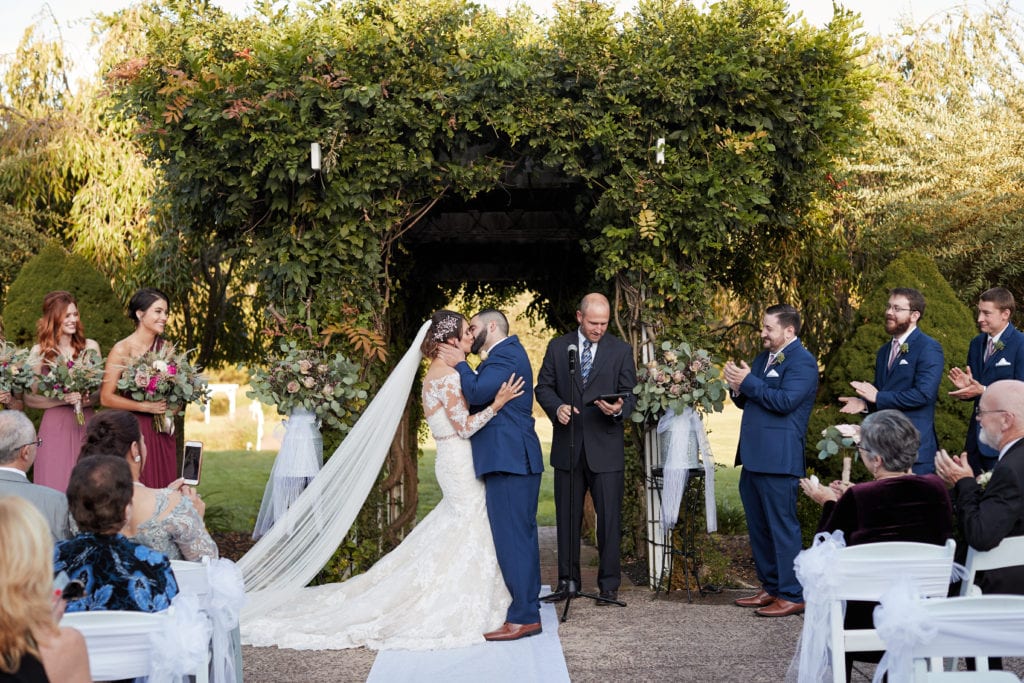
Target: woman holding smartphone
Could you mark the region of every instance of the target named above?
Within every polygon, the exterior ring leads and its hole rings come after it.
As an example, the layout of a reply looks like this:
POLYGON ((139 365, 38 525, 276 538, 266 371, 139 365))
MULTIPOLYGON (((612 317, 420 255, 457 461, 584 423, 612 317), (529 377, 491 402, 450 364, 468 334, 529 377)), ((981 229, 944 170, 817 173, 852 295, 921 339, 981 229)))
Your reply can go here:
MULTIPOLYGON (((23 400, 28 407, 45 410, 39 429, 40 444, 34 468, 33 481, 65 493, 71 472, 77 459, 86 427, 76 421, 76 408, 81 411, 86 422, 92 415, 94 397, 73 392, 66 394, 63 399, 50 398, 27 392, 23 400)), ((47 372, 50 364, 62 357, 71 362, 77 361, 83 351, 94 351, 98 360, 101 354, 99 343, 85 337, 75 298, 68 291, 52 291, 43 298, 42 316, 37 322, 37 344, 31 348, 33 371, 38 375, 47 372)))
POLYGON ((129 301, 128 314, 137 327, 132 334, 116 343, 107 358, 100 396, 102 406, 135 412, 149 454, 147 465, 141 476, 141 482, 146 486, 160 488, 166 486, 176 479, 175 439, 172 434, 157 432, 153 423, 153 415, 163 415, 167 409, 167 401, 137 401, 119 394, 117 388, 118 380, 123 370, 147 352, 159 350, 165 343, 162 336, 169 314, 169 299, 160 289, 144 288, 136 292, 129 301))
POLYGON ((130 412, 119 410, 107 410, 96 415, 89 423, 80 459, 101 455, 113 455, 122 457, 128 462, 134 484, 131 509, 123 533, 132 540, 159 551, 173 560, 180 559, 195 561, 205 557, 218 558, 218 548, 205 527, 203 519, 205 504, 194 488, 178 480, 168 488, 150 489, 140 482, 140 474, 147 462, 146 442, 139 429, 139 422, 130 412))

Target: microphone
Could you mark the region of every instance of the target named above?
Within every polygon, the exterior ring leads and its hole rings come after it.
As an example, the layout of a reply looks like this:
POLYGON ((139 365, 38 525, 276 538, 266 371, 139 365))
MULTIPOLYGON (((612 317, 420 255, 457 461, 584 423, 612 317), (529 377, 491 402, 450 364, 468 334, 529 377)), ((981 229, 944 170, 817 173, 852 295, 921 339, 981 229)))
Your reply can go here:
POLYGON ((570 374, 574 375, 576 371, 578 354, 578 348, 575 344, 571 344, 568 348, 569 370, 570 374))

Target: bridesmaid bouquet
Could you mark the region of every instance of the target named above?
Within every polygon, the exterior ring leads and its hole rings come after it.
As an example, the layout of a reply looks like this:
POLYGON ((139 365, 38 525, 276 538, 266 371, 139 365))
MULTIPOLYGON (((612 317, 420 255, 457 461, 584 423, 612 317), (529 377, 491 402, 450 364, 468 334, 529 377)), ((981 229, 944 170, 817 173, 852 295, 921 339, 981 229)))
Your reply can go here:
POLYGON ((23 393, 31 387, 35 378, 30 362, 28 349, 20 349, 5 341, 0 341, 0 391, 6 391, 12 394, 23 393))
POLYGON ((187 353, 177 353, 173 344, 165 343, 160 349, 148 352, 133 360, 122 372, 116 387, 125 396, 137 401, 167 401, 167 411, 163 414, 154 415, 154 428, 159 433, 172 433, 174 415, 190 403, 206 403, 208 396, 207 379, 200 374, 198 367, 188 362, 187 353))
POLYGON ((280 355, 269 357, 267 368, 251 371, 249 397, 269 405, 275 405, 280 414, 289 415, 295 409, 304 409, 316 414, 317 418, 334 428, 344 432, 349 428, 345 421, 367 396, 365 385, 359 378, 359 367, 339 353, 332 355, 319 348, 309 349, 299 348, 296 342, 281 340, 279 347, 280 355))
MULTIPOLYGON (((37 378, 37 393, 45 397, 63 400, 66 394, 78 392, 86 398, 101 385, 104 368, 104 360, 94 349, 84 349, 75 360, 61 353, 54 361, 47 362, 48 372, 40 374, 37 378)), ((81 401, 74 403, 76 423, 81 426, 85 423, 81 401)))

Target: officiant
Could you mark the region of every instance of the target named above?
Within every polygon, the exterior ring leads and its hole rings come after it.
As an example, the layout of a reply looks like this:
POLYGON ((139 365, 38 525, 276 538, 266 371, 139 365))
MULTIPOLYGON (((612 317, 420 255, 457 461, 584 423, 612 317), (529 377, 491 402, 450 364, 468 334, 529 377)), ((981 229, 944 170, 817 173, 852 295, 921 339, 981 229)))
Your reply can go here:
MULTIPOLYGON (((538 402, 551 420, 554 428, 550 459, 554 472, 559 582, 546 601, 555 602, 567 599, 570 579, 580 591, 579 547, 585 492, 590 491, 597 516, 597 540, 599 555, 598 588, 602 599, 617 600, 620 580, 621 511, 624 487, 624 422, 633 411, 636 401, 633 389, 637 383, 632 346, 607 332, 610 316, 610 303, 603 294, 591 293, 583 297, 575 314, 579 328, 549 342, 538 376, 535 393, 538 402), (573 350, 574 375, 570 377, 570 346, 573 350), (571 408, 571 383, 575 381, 575 402, 571 408), (570 417, 573 423, 572 453, 570 449, 570 417), (572 473, 572 505, 570 510, 570 469, 572 473)), ((598 605, 615 604, 598 600, 598 605)))

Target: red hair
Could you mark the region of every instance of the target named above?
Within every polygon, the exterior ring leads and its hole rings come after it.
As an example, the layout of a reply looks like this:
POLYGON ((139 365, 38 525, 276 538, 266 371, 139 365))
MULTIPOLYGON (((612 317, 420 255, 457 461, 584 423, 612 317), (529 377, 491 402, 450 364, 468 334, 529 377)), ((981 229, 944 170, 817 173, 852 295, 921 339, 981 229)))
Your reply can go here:
MULTIPOLYGON (((78 305, 75 299, 68 291, 54 291, 45 295, 43 303, 43 315, 37 322, 37 335, 41 358, 44 362, 53 361, 59 356, 60 329, 68 308, 71 304, 78 305)), ((76 358, 85 347, 86 340, 80 318, 77 323, 76 330, 71 339, 72 350, 72 359, 76 358)))

